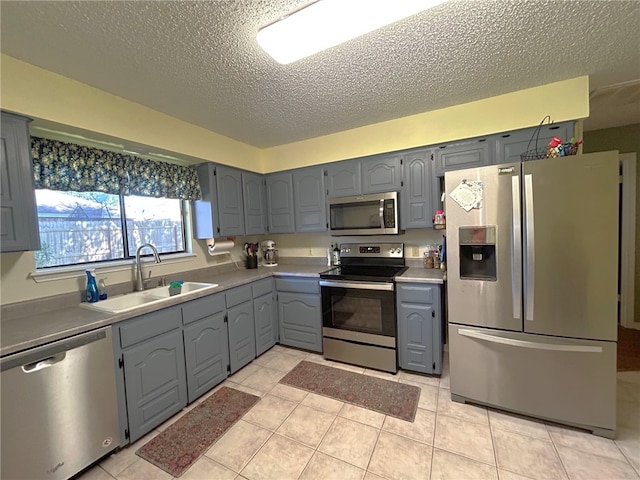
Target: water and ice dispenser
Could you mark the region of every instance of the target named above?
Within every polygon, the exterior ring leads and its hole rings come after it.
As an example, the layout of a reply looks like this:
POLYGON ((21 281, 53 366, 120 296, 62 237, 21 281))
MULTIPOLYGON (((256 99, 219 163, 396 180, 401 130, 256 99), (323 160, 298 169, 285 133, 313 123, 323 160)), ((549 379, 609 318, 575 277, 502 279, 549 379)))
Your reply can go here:
POLYGON ((464 279, 486 281, 496 281, 496 226, 474 226, 472 227, 459 227, 459 248, 460 270, 460 278, 464 279))

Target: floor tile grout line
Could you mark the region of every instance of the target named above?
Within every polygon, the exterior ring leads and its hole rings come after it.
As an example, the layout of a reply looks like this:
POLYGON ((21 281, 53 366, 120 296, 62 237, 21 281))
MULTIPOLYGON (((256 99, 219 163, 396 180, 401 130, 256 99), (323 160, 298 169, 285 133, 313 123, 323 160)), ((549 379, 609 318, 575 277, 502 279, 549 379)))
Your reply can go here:
POLYGON ((495 465, 496 467, 496 473, 498 476, 499 465, 497 453, 496 443, 494 440, 493 429, 492 424, 491 415, 489 415, 489 411, 487 409, 487 414, 489 430, 489 434, 490 436, 495 465))

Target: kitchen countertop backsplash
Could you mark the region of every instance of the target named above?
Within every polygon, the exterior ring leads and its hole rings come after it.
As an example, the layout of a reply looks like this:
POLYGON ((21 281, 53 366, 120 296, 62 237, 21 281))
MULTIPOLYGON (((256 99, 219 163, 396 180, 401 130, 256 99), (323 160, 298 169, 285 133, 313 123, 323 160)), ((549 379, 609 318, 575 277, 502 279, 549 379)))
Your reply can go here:
MULTIPOLYGON (((160 308, 165 308, 272 276, 293 276, 318 277, 320 273, 328 269, 325 258, 316 258, 280 257, 278 266, 253 269, 240 268, 232 263, 166 276, 167 282, 178 280, 215 283, 220 285, 213 290, 209 289, 203 292, 196 291, 172 297, 160 306, 156 305, 143 306, 136 310, 117 314, 106 313, 85 309, 78 306, 83 298, 82 292, 78 292, 11 304, 3 306, 0 313, 2 334, 0 341, 0 356, 6 355, 41 345, 155 311, 160 308)), ((411 266, 397 281, 402 282, 443 283, 442 272, 438 270, 428 270, 411 266)), ((109 297, 133 291, 133 283, 128 283, 106 286, 109 297)))

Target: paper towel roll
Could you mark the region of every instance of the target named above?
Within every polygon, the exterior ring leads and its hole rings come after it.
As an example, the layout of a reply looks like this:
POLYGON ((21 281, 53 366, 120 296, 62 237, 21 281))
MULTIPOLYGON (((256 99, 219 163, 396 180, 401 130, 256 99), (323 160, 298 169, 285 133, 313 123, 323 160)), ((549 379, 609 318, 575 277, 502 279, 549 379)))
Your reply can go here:
POLYGON ((213 256, 221 254, 228 253, 234 248, 235 244, 233 240, 223 240, 207 239, 207 250, 209 255, 213 256))

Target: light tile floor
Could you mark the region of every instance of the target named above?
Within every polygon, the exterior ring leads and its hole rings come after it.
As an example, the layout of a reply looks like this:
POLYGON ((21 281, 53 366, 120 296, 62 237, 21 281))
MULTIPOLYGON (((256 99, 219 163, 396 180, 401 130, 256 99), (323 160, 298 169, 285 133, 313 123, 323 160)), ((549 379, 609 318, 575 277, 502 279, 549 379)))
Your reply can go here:
MULTIPOLYGON (((251 480, 310 479, 369 480, 392 479, 493 479, 506 480, 531 479, 640 479, 640 372, 618 373, 618 438, 613 441, 582 432, 479 407, 451 402, 447 360, 442 378, 424 376, 403 372, 393 375, 328 361, 319 355, 276 346, 221 384, 259 395, 263 398, 188 470, 180 480, 246 479, 251 480), (422 391, 415 421, 411 423, 277 383, 280 379, 303 359, 418 386, 422 391)), ((200 402, 202 398, 132 445, 109 457, 83 474, 81 480, 121 480, 172 479, 170 475, 135 455, 137 449, 200 402)))

